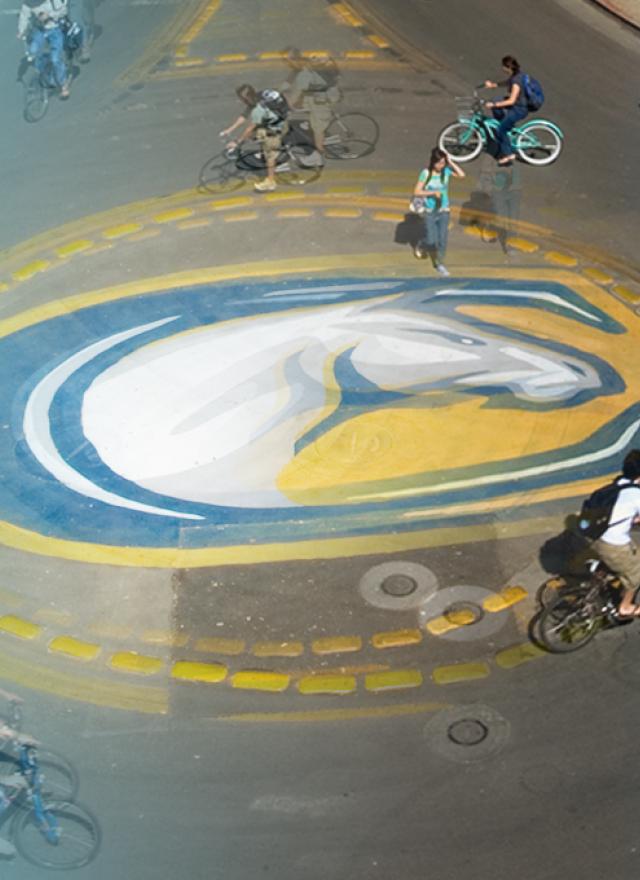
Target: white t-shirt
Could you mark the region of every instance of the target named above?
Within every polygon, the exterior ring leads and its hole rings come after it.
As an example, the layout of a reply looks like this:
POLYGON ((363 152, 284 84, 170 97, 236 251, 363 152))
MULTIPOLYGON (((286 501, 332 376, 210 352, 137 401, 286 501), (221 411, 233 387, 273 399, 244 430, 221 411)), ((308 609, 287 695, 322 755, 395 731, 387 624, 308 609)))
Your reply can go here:
POLYGON ((630 533, 635 517, 640 517, 640 486, 622 477, 619 482, 624 483, 624 487, 619 493, 610 517, 610 525, 602 535, 601 540, 609 544, 620 546, 627 544, 631 541, 630 533))

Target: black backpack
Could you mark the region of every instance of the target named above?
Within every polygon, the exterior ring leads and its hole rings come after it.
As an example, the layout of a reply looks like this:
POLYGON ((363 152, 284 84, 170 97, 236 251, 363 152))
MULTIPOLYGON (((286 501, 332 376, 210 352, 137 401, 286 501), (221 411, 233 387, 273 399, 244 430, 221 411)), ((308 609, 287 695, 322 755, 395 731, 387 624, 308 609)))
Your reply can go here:
POLYGON ((610 520, 614 506, 622 489, 629 487, 631 483, 620 484, 617 480, 596 490, 583 502, 578 521, 578 529, 581 535, 590 540, 595 540, 601 537, 612 524, 610 520))
POLYGON ((277 116, 276 125, 282 122, 287 118, 290 109, 287 101, 282 93, 275 89, 265 89, 259 93, 259 102, 265 107, 277 116))

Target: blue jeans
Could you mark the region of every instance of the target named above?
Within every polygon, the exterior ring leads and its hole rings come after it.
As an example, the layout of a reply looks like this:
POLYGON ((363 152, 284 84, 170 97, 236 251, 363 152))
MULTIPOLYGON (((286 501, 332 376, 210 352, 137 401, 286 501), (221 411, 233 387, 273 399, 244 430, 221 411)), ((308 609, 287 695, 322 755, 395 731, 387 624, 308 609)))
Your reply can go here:
POLYGON ((525 118, 528 113, 528 109, 513 106, 507 110, 503 108, 493 108, 493 115, 495 119, 500 121, 496 134, 497 150, 497 157, 510 156, 513 152, 509 137, 509 132, 517 122, 525 118))
POLYGON ((48 30, 34 29, 30 36, 28 48, 29 54, 35 57, 37 69, 42 73, 44 68, 44 57, 42 52, 45 42, 48 42, 54 74, 58 86, 62 87, 67 80, 68 74, 63 52, 64 42, 63 34, 58 26, 48 30))
POLYGON ((429 253, 434 264, 441 263, 444 259, 446 252, 448 241, 449 213, 448 211, 435 210, 424 214, 424 238, 420 243, 429 253))

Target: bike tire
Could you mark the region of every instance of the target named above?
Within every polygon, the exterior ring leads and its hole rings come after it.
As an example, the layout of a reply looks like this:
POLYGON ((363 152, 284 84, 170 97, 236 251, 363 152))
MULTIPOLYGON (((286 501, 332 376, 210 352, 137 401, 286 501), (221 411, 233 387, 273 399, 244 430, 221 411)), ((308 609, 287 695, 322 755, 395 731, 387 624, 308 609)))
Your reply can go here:
POLYGON ((288 160, 280 166, 276 166, 275 174, 278 182, 287 185, 295 185, 302 186, 317 180, 323 169, 322 158, 314 146, 298 144, 288 147, 288 160))
POLYGON ((237 160, 223 153, 215 156, 208 160, 202 168, 199 175, 199 191, 216 194, 232 192, 240 188, 244 182, 244 178, 237 166, 237 160))
MULTIPOLYGON (((261 145, 256 142, 241 149, 236 159, 237 165, 240 169, 253 172, 266 173, 266 164, 261 145)), ((278 163, 281 159, 285 162, 286 156, 284 148, 281 148, 278 159, 278 163)))
POLYGON ((84 806, 76 802, 55 801, 44 805, 44 816, 57 829, 54 841, 49 839, 34 808, 18 812, 15 816, 11 826, 12 838, 19 853, 31 864, 51 870, 66 870, 84 867, 95 859, 98 853, 102 838, 100 826, 95 816, 84 806))
POLYGON ((549 652, 560 654, 569 653, 580 649, 593 639, 601 622, 601 616, 593 611, 589 604, 585 602, 585 591, 564 592, 558 596, 557 601, 543 608, 538 620, 538 633, 541 643, 549 652))
POLYGON ((468 123, 455 122, 443 128, 438 136, 438 146, 452 156, 455 161, 462 163, 474 160, 482 151, 485 145, 484 139, 480 131, 475 127, 468 123))
POLYGON ((25 85, 23 116, 24 120, 29 123, 35 123, 41 120, 47 112, 49 100, 49 93, 47 88, 43 85, 40 73, 34 69, 25 85))
POLYGON ((355 112, 335 116, 330 123, 325 132, 325 154, 330 158, 338 160, 345 160, 361 158, 373 152, 378 141, 380 132, 378 123, 371 117, 364 113, 355 112))
POLYGON ((49 750, 37 749, 38 766, 42 775, 41 792, 43 799, 47 801, 67 801, 74 800, 77 795, 79 787, 79 780, 78 773, 68 760, 58 753, 49 750))
POLYGON ((518 131, 515 137, 514 148, 519 157, 529 164, 536 166, 544 166, 549 165, 556 161, 562 151, 563 141, 559 134, 550 126, 540 121, 534 121, 524 125, 518 131))

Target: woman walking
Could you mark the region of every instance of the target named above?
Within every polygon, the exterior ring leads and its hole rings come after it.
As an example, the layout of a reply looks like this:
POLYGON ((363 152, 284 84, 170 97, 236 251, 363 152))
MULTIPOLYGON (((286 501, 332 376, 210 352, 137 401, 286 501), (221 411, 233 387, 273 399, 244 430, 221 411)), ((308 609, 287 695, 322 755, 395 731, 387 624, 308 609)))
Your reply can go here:
POLYGON ((424 209, 424 236, 414 249, 415 256, 420 259, 430 256, 435 269, 443 276, 450 276, 444 264, 448 240, 448 231, 450 210, 448 188, 450 177, 465 178, 465 173, 446 152, 437 147, 432 150, 428 166, 421 171, 414 192, 414 199, 421 199, 424 209))

